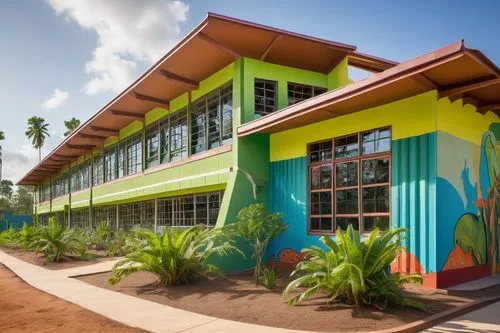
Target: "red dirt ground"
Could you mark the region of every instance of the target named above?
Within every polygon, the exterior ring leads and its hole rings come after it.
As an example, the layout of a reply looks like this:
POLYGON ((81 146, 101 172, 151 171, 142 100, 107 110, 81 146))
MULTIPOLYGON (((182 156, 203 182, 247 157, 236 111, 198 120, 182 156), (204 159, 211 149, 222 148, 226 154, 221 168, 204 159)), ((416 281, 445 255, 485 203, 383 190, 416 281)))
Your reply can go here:
POLYGON ((108 260, 113 259, 113 257, 104 257, 105 253, 95 251, 91 253, 96 257, 92 260, 88 260, 66 259, 65 261, 57 263, 49 263, 44 265, 44 257, 40 254, 37 255, 36 253, 19 249, 8 248, 2 247, 1 250, 8 254, 26 262, 43 267, 50 270, 57 270, 85 266, 108 260))
POLYGON ((0 332, 5 333, 31 332, 44 333, 58 333, 81 332, 104 333, 147 332, 142 330, 129 327, 92 312, 31 287, 4 266, 0 264, 0 332))
MULTIPOLYGON (((165 287, 156 283, 156 278, 152 274, 140 272, 129 276, 115 286, 110 285, 107 281, 111 274, 107 273, 81 277, 79 279, 90 284, 156 302, 191 311, 216 317, 257 324, 286 328, 328 332, 365 331, 392 328, 430 316, 431 314, 416 310, 404 309, 394 309, 383 312, 372 308, 352 308, 344 306, 325 306, 325 298, 318 298, 303 303, 294 307, 288 307, 285 301, 281 296, 281 290, 286 283, 286 279, 281 279, 277 291, 269 291, 261 286, 255 286, 250 275, 237 275, 226 277, 212 277, 205 281, 190 285, 170 287, 165 287)), ((463 305, 471 301, 472 297, 462 297, 444 294, 414 286, 409 291, 430 307, 434 313, 440 312, 455 306, 463 305)))

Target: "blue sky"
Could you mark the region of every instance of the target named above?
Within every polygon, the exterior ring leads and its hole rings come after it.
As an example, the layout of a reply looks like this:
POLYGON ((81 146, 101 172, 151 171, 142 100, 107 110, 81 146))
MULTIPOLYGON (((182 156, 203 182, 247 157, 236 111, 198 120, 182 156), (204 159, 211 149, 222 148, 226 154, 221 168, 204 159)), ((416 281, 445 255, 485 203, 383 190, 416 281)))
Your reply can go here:
POLYGON ((24 134, 28 117, 35 115, 45 118, 50 124, 51 137, 47 140, 43 153, 47 153, 60 142, 64 131, 63 120, 75 117, 85 121, 128 83, 143 71, 203 19, 208 11, 244 19, 276 27, 357 46, 359 51, 399 61, 408 59, 463 38, 467 47, 480 49, 496 63, 500 65, 500 45, 498 37, 500 21, 491 14, 500 12, 500 4, 493 1, 421 1, 417 2, 401 1, 324 1, 254 1, 204 0, 179 2, 156 0, 89 0, 85 1, 65 0, 23 0, 16 1, 0 0, 0 97, 3 103, 0 120, 0 129, 6 133, 6 140, 2 142, 4 161, 4 177, 15 181, 37 162, 37 153, 30 145, 24 134))

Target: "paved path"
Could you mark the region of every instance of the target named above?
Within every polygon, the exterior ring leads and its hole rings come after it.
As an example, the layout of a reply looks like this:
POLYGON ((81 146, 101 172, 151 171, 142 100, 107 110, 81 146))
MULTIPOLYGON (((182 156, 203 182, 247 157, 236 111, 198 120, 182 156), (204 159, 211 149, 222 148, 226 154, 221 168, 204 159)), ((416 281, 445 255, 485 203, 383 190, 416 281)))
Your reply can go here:
POLYGON ((478 333, 489 333, 500 332, 500 302, 497 302, 488 306, 443 323, 423 332, 440 333, 450 333, 454 332, 467 333, 471 332, 478 333))
POLYGON ((94 271, 99 272, 111 269, 113 261, 103 262, 87 266, 56 271, 47 269, 24 262, 7 254, 0 250, 0 262, 10 269, 23 280, 34 287, 104 316, 132 327, 136 327, 153 332, 170 333, 178 332, 193 333, 235 332, 242 333, 289 333, 306 332, 301 331, 282 329, 244 323, 211 317, 186 311, 101 288, 96 287, 68 277, 81 274, 88 274, 94 271))
POLYGON ((491 276, 475 280, 464 283, 448 288, 448 290, 459 291, 470 291, 479 290, 494 286, 498 284, 500 284, 500 275, 494 275, 492 276, 491 276))

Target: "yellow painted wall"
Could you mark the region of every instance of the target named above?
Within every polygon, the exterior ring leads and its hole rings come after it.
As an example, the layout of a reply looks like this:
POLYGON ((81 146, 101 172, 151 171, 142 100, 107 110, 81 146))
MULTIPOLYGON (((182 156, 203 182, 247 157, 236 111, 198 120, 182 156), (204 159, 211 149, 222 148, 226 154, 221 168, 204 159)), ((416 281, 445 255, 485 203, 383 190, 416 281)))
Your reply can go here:
POLYGON ((399 139, 428 133, 436 131, 436 119, 435 115, 437 95, 436 91, 432 91, 395 102, 337 118, 270 135, 270 161, 276 161, 306 156, 307 144, 313 142, 362 131, 385 126, 392 126, 392 140, 399 139))
POLYGON ((480 145, 483 134, 489 129, 491 123, 500 121, 499 117, 490 111, 484 115, 477 112, 475 107, 469 104, 463 105, 462 99, 459 99, 451 103, 448 98, 442 98, 437 103, 437 129, 444 132, 451 134, 457 137, 477 145, 480 145))

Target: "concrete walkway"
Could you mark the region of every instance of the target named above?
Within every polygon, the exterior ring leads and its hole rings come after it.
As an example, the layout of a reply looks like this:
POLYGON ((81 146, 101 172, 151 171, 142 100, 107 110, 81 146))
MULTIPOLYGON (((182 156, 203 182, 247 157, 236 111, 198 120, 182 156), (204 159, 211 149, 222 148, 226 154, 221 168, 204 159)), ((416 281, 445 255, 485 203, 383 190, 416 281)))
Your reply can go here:
POLYGON ((87 274, 109 270, 115 262, 107 261, 87 266, 56 271, 47 269, 27 263, 9 255, 0 250, 0 262, 6 266, 27 283, 34 287, 104 316, 132 327, 136 327, 153 332, 172 333, 176 332, 199 333, 231 332, 246 333, 258 332, 263 333, 295 333, 307 331, 290 330, 250 324, 211 317, 186 311, 101 288, 96 287, 68 277, 83 274, 87 274))
POLYGON ((472 291, 479 290, 494 286, 500 284, 500 275, 493 275, 491 276, 471 281, 464 283, 448 288, 448 290, 457 291, 472 291))
POLYGON ((470 332, 479 333, 489 333, 500 332, 500 301, 475 311, 469 313, 436 326, 423 332, 440 333, 464 332, 468 333, 470 332))

